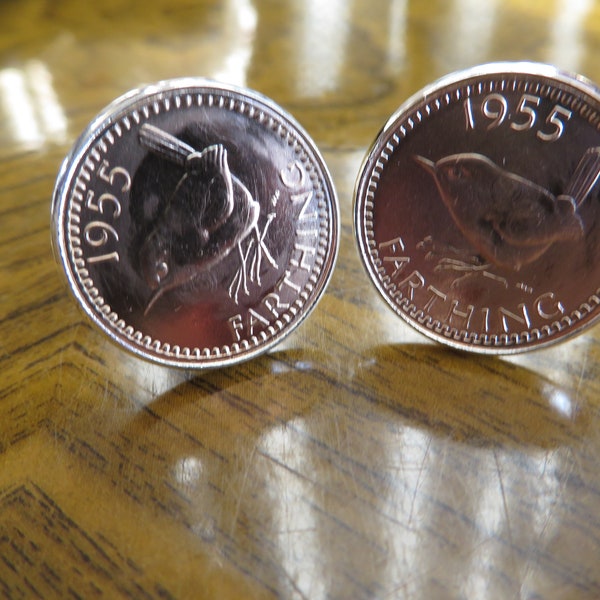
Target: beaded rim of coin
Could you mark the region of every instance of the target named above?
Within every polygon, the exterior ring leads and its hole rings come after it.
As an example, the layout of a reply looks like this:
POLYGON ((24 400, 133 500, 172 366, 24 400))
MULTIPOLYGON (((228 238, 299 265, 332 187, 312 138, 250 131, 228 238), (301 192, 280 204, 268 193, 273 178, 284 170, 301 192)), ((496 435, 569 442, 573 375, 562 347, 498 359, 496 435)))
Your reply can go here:
POLYGON ((330 279, 337 256, 339 235, 339 208, 333 182, 316 145, 296 120, 271 100, 254 91, 199 78, 167 80, 126 93, 106 107, 83 132, 60 167, 52 201, 53 246, 72 293, 89 318, 116 343, 136 355, 162 365, 186 368, 222 367, 247 360, 272 348, 296 328, 315 307, 330 279))
POLYGON ((600 197, 600 92, 590 80, 546 64, 528 63, 491 63, 448 75, 412 96, 389 118, 368 151, 357 178, 354 199, 354 228, 362 261, 372 282, 391 309, 411 326, 432 339, 455 348, 485 354, 511 354, 547 346, 580 333, 600 318, 600 274, 592 267, 600 247, 595 227, 600 197), (541 209, 532 202, 531 214, 516 215, 514 197, 503 206, 478 215, 473 203, 464 215, 452 202, 459 194, 457 185, 443 179, 452 167, 462 178, 468 167, 473 167, 470 192, 465 192, 470 202, 489 187, 476 170, 487 171, 505 186, 520 187, 519 194, 535 188, 544 202, 553 204, 553 222, 544 223, 541 209), (534 212, 540 220, 538 233, 531 233, 534 212), (473 255, 467 260, 459 251, 468 245, 473 255), (502 209, 506 220, 499 220, 502 209))

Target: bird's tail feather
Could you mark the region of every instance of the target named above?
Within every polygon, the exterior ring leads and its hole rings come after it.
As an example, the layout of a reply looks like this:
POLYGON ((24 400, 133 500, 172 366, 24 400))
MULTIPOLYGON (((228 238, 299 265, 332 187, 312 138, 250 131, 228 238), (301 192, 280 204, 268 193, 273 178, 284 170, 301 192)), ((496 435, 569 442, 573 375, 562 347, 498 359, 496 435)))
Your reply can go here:
POLYGON ((579 162, 563 194, 574 199, 577 208, 586 200, 586 199, 596 185, 600 180, 600 147, 592 147, 587 150, 579 162))
POLYGON ((154 153, 181 166, 185 165, 186 160, 189 155, 195 152, 194 148, 158 128, 146 123, 141 128, 139 135, 139 139, 142 145, 154 153))

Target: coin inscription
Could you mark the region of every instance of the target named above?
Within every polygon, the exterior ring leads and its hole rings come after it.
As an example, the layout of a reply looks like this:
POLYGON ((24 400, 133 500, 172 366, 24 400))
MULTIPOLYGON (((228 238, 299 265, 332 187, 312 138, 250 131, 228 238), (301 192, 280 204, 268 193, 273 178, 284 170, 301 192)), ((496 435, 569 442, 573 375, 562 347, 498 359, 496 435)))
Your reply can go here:
POLYGON ((299 324, 319 299, 330 276, 337 251, 339 219, 337 201, 331 179, 316 147, 301 127, 274 103, 256 93, 202 80, 174 80, 131 93, 114 103, 91 124, 67 158, 58 179, 53 202, 54 241, 72 290, 91 319, 115 341, 137 354, 163 364, 186 367, 222 366, 249 358, 271 347, 299 324))
POLYGON ((366 157, 357 182, 355 201, 355 228, 363 261, 377 288, 395 312, 426 335, 459 348, 490 353, 520 351, 548 344, 574 334, 597 319, 600 302, 598 254, 600 250, 600 94, 592 84, 544 65, 508 63, 484 66, 445 78, 409 100, 389 120, 366 157))

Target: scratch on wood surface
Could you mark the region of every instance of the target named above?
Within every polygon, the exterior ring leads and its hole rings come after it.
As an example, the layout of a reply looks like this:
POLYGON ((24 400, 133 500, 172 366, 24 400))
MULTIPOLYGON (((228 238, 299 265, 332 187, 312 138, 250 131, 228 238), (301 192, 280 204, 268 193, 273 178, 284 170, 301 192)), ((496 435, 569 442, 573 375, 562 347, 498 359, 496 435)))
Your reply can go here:
POLYGON ((254 457, 256 453, 256 445, 254 445, 250 455, 245 462, 244 467, 241 484, 236 501, 234 512, 232 516, 231 525, 229 535, 233 537, 241 508, 241 504, 251 467, 254 461, 254 457))
MULTIPOLYGON (((494 449, 493 453, 501 494, 504 512, 506 516, 506 526, 508 534, 509 542, 511 548, 515 547, 512 531, 510 517, 509 513, 501 467, 499 461, 496 449, 494 449)), ((517 566, 515 556, 511 553, 512 571, 516 573, 517 571, 517 566)))
POLYGON ((588 354, 584 352, 582 359, 581 366, 575 391, 574 403, 576 411, 580 395, 580 392, 585 379, 585 374, 587 366, 588 360, 588 354))
POLYGON ((428 439, 426 448, 422 459, 420 465, 412 496, 408 522, 407 524, 409 527, 412 523, 414 513, 414 509, 418 492, 420 485, 421 480, 430 451, 432 441, 430 436, 428 439))

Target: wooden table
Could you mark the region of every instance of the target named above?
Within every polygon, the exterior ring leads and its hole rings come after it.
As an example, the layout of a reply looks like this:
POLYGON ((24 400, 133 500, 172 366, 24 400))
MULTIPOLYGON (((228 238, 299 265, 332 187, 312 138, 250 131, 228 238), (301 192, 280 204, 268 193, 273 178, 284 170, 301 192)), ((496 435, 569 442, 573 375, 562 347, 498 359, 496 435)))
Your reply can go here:
POLYGON ((600 327, 559 346, 509 358, 487 358, 456 353, 431 343, 400 322, 382 302, 361 267, 352 232, 352 188, 364 152, 390 113, 413 92, 447 72, 488 61, 526 59, 550 62, 600 81, 600 1, 581 2, 348 0, 205 0, 107 0, 96 2, 22 0, 0 4, 0 598, 357 598, 590 599, 600 597, 600 327), (60 161, 85 124, 114 97, 143 83, 185 75, 208 76, 257 89, 291 111, 315 139, 331 169, 341 202, 342 232, 338 264, 328 291, 309 319, 271 353, 239 366, 201 374, 154 367, 122 352, 90 325, 68 294, 50 251, 49 202, 60 161))

